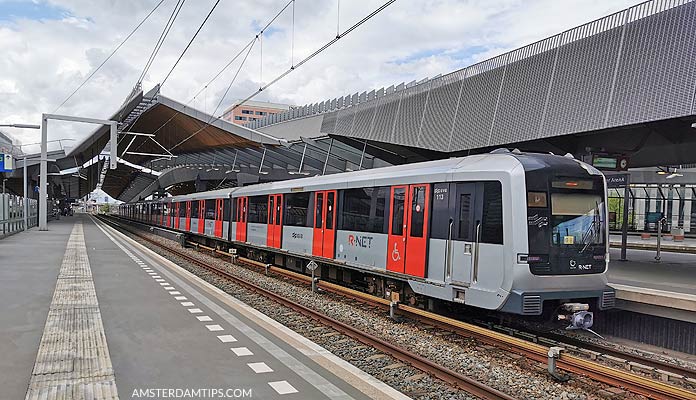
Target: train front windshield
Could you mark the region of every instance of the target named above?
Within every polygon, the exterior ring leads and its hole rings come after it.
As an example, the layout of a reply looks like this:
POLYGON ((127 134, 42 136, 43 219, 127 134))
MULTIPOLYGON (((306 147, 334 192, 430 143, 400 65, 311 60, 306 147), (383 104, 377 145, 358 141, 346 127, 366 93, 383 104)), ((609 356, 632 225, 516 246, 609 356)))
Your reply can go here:
POLYGON ((554 246, 569 247, 579 247, 582 252, 593 245, 603 245, 605 241, 605 225, 604 204, 602 196, 594 194, 576 193, 551 193, 551 210, 552 242, 554 246))

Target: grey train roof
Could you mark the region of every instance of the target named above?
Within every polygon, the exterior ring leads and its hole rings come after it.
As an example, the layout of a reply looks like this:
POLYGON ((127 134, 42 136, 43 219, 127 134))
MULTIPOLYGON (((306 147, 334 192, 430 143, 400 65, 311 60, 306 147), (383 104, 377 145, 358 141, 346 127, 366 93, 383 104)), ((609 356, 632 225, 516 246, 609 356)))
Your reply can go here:
POLYGON ((601 174, 597 169, 572 158, 545 154, 515 153, 503 151, 487 154, 387 167, 291 180, 259 184, 236 188, 232 188, 173 197, 167 200, 173 201, 198 200, 227 197, 231 194, 235 197, 250 195, 259 195, 300 191, 310 191, 364 187, 388 186, 396 184, 402 184, 447 181, 453 178, 454 174, 473 174, 480 176, 493 173, 502 174, 510 174, 516 168, 524 168, 523 163, 529 168, 551 168, 581 166, 590 174, 601 174))

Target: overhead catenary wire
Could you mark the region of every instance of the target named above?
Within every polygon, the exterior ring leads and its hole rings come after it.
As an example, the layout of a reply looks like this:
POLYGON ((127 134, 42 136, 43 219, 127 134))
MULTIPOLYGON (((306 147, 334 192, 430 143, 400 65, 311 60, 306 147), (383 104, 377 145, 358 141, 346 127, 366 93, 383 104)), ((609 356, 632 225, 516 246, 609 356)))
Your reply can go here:
POLYGON ((233 110, 255 97, 264 90, 276 83, 295 70, 312 59, 325 50, 369 20, 392 4, 398 0, 389 0, 359 21, 335 37, 335 38, 328 42, 311 54, 303 59, 294 66, 285 71, 276 77, 267 84, 261 87, 254 93, 249 96, 235 105, 232 109, 233 110))
MULTIPOLYGON (((180 55, 163 80, 159 85, 156 92, 148 102, 147 105, 151 104, 160 92, 162 87, 186 53, 216 8, 221 0, 217 0, 204 19, 180 55)), ((128 128, 128 131, 133 128, 143 114, 141 112, 130 125, 128 128)), ((159 143, 150 137, 149 139, 153 141, 159 145, 159 143)), ((138 148, 142 147, 142 142, 141 144, 138 148)))
POLYGON ((143 70, 138 79, 138 83, 141 83, 145 77, 154 60, 162 46, 166 38, 181 10, 186 0, 177 0, 177 2, 164 28, 149 57, 143 70))
MULTIPOLYGON (((295 66, 287 70, 272 80, 272 81, 258 89, 258 91, 243 100, 231 108, 232 111, 254 97, 264 90, 280 80, 287 75, 319 54, 363 24, 385 9, 398 0, 389 0, 381 6, 356 23, 314 52, 302 60, 295 66)), ((218 120, 223 116, 221 115, 215 117, 211 117, 205 125, 189 136, 172 147, 167 150, 171 151, 180 145, 194 137, 209 125, 213 119, 218 120)))
POLYGON ((294 66, 294 54, 295 34, 295 0, 292 0, 292 24, 291 45, 291 67, 294 66))
MULTIPOLYGON (((198 91, 186 104, 187 105, 194 101, 202 92, 208 88, 210 84, 214 81, 230 66, 243 54, 245 50, 252 46, 255 41, 255 37, 241 49, 239 51, 225 66, 198 91)), ((155 134, 157 133, 174 118, 182 112, 178 111, 173 115, 152 133, 155 134)))
POLYGON ((81 89, 101 68, 135 33, 150 17, 164 2, 166 0, 160 0, 155 6, 135 27, 106 58, 102 62, 95 70, 91 72, 83 82, 61 102, 58 106, 53 112, 54 114, 81 89))
MULTIPOLYGON (((255 43, 259 34, 263 32, 271 26, 295 0, 289 0, 252 38, 243 48, 241 48, 231 60, 217 72, 217 74, 208 81, 190 100, 185 103, 187 106, 197 98, 205 89, 222 75, 247 49, 255 43)), ((178 111, 151 133, 156 134, 162 129, 178 115, 182 112, 178 111)))
POLYGON ((200 128, 196 131, 187 137, 168 149, 169 152, 187 141, 209 126, 214 120, 218 120, 220 117, 213 117, 226 97, 230 89, 236 80, 247 59, 253 48, 253 43, 252 43, 239 66, 235 74, 229 84, 224 93, 220 99, 207 122, 200 128))
POLYGON ((340 0, 337 0, 337 15, 336 32, 336 36, 339 37, 340 33, 340 0))
POLYGON ((222 0, 217 0, 204 19, 182 52, 179 56, 176 61, 160 84, 160 89, 166 82, 178 64, 184 56, 210 17, 220 2, 222 0))

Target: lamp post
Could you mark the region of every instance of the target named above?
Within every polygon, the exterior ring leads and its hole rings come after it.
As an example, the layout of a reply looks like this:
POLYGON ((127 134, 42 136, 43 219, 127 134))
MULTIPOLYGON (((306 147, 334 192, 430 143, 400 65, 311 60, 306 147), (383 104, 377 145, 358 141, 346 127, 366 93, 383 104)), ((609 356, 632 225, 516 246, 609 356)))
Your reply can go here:
MULTIPOLYGON (((28 218, 27 185, 27 159, 26 154, 23 159, 23 225, 25 232, 28 228, 28 218)), ((25 129, 41 129, 41 125, 30 124, 26 124, 18 123, 16 124, 0 124, 0 127, 7 127, 25 129)), ((5 191, 4 188, 4 181, 3 184, 3 195, 5 191)))

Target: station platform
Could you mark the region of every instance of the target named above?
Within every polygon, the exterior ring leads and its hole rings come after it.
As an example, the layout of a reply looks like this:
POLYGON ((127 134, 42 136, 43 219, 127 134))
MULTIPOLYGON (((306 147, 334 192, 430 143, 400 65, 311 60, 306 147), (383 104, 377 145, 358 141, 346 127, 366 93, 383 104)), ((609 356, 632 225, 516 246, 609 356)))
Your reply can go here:
POLYGON ((610 252, 610 262, 608 275, 609 283, 616 290, 617 308, 689 322, 696 323, 696 255, 682 253, 662 252, 659 262, 655 259, 656 252, 651 250, 627 250, 627 261, 620 261, 620 250, 612 248, 610 252))
POLYGON ((329 399, 403 399, 407 397, 236 299, 140 245, 86 214, 77 214, 51 223, 47 232, 31 230, 0 240, 0 352, 0 391, 3 399, 93 398, 97 399, 174 398, 189 392, 189 398, 329 399))
MULTIPOLYGON (((661 240, 661 252, 672 252, 696 254, 696 239, 692 238, 686 238, 682 241, 676 241, 672 239, 668 240, 664 237, 661 240)), ((657 250, 657 237, 654 232, 649 239, 642 239, 640 235, 631 233, 627 237, 627 249, 650 250, 654 252, 657 250)), ((621 235, 611 234, 610 237, 610 246, 613 248, 621 248, 621 235)))

